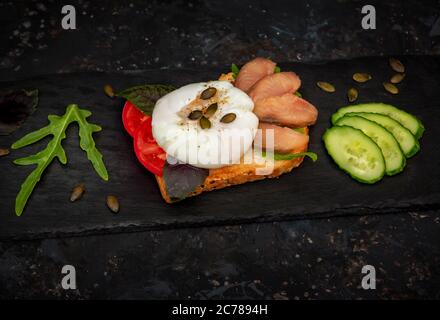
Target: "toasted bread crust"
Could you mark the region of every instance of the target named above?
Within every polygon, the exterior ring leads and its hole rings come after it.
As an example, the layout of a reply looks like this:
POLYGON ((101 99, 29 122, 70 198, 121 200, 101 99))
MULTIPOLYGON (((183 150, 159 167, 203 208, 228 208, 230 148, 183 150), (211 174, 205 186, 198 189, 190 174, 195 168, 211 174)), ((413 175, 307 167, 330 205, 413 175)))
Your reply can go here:
MULTIPOLYGON (((272 172, 267 175, 256 174, 256 170, 263 167, 257 163, 247 164, 236 164, 216 169, 211 169, 208 176, 205 181, 204 184, 197 188, 190 196, 196 196, 203 192, 208 191, 225 188, 231 186, 264 179, 269 178, 275 178, 285 173, 287 173, 301 164, 304 158, 302 156, 291 160, 282 160, 274 161, 274 166, 272 172)), ((172 203, 167 191, 164 179, 159 176, 155 176, 163 199, 168 203, 172 203)), ((307 145, 303 149, 295 150, 293 153, 307 152, 307 145)), ((308 128, 305 128, 305 134, 308 134, 308 128)))

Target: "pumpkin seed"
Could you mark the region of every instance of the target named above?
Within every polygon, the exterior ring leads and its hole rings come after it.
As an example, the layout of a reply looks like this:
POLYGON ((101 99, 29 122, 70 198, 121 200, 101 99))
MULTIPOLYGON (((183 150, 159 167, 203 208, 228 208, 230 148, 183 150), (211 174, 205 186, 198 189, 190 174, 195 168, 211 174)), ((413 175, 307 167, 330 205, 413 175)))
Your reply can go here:
POLYGON ((202 111, 198 110, 195 110, 191 112, 188 116, 189 119, 192 120, 196 120, 200 119, 200 116, 201 118, 203 114, 202 111))
POLYGON ((84 184, 81 184, 74 187, 70 196, 70 201, 73 202, 80 199, 85 191, 85 187, 84 184))
POLYGON ((405 67, 401 61, 395 58, 390 58, 389 61, 389 63, 392 69, 397 72, 402 73, 406 72, 405 71, 405 67))
POLYGON ((332 93, 336 91, 334 86, 331 84, 327 82, 325 82, 319 81, 318 83, 317 81, 317 86, 323 90, 323 91, 327 92, 332 93))
POLYGON ((223 123, 229 123, 233 122, 236 118, 236 114, 232 113, 229 113, 225 115, 221 118, 220 122, 221 121, 223 123))
POLYGON ((395 85, 388 82, 384 82, 386 83, 383 83, 383 85, 386 91, 387 91, 392 94, 398 94, 399 90, 398 89, 395 85))
POLYGON ((202 116, 199 121, 200 127, 203 129, 209 129, 211 126, 211 122, 206 117, 202 116))
POLYGON ((11 151, 7 148, 0 148, 0 157, 3 156, 5 156, 9 154, 10 152, 11 151))
POLYGON ((204 116, 208 118, 215 114, 215 112, 216 112, 218 108, 218 104, 216 103, 214 103, 210 105, 206 110, 204 114, 204 116))
POLYGON ((200 96, 201 99, 205 100, 209 99, 215 95, 217 91, 217 89, 213 87, 209 87, 202 92, 200 96))
POLYGON ((108 195, 110 196, 107 196, 106 202, 109 209, 114 213, 118 213, 120 208, 119 202, 117 197, 112 195, 108 195))
POLYGON ((358 90, 354 88, 350 88, 347 93, 347 95, 349 102, 355 102, 353 101, 357 100, 358 96, 358 90))
POLYGON ((357 73, 353 74, 353 80, 360 83, 364 83, 372 79, 371 75, 366 73, 357 73))
POLYGON ((112 86, 108 84, 104 86, 104 91, 107 96, 111 98, 114 98, 115 94, 112 86))
POLYGON ((402 82, 406 75, 405 73, 398 73, 394 75, 393 75, 390 80, 391 83, 393 84, 397 84, 401 82, 402 82))

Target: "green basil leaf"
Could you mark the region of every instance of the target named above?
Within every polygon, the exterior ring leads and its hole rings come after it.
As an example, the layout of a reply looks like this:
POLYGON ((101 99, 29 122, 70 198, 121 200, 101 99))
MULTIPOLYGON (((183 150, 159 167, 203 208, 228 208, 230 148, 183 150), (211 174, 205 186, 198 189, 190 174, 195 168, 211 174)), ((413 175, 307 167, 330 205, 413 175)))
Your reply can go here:
POLYGON ((302 98, 303 97, 301 93, 298 91, 297 90, 294 94, 299 97, 302 98))
POLYGON ((280 73, 281 72, 281 68, 278 66, 276 66, 274 70, 274 73, 280 73))
POLYGON ((13 132, 22 125, 29 115, 30 115, 35 111, 38 104, 38 90, 36 89, 31 90, 1 89, 0 92, 0 135, 7 135, 13 132))
POLYGON ((231 66, 231 72, 233 73, 233 77, 234 79, 239 75, 237 74, 241 71, 240 70, 236 64, 232 63, 231 66))
MULTIPOLYGON (((301 152, 303 153, 288 154, 284 154, 274 153, 273 156, 274 160, 292 160, 295 158, 308 156, 313 162, 317 161, 318 157, 316 153, 312 152, 301 152)), ((263 150, 262 155, 266 157, 268 155, 263 150)))
POLYGON ((294 130, 300 133, 305 134, 305 128, 295 128, 292 130, 294 130))
POLYGON ((156 102, 158 100, 163 96, 172 91, 175 90, 175 87, 170 85, 152 84, 147 84, 133 87, 126 89, 116 94, 116 96, 125 98, 138 108, 141 111, 146 114, 151 116, 156 102))
POLYGON ((28 134, 17 141, 12 145, 13 149, 21 148, 34 143, 49 135, 53 136, 52 140, 48 143, 45 149, 35 154, 22 158, 14 160, 14 163, 18 165, 32 165, 36 164, 37 166, 25 180, 21 186, 21 188, 16 198, 15 211, 17 216, 21 215, 30 196, 41 177, 44 171, 56 157, 63 164, 67 164, 67 159, 66 154, 62 146, 62 141, 66 136, 66 128, 73 122, 77 122, 79 127, 80 147, 85 151, 95 170, 103 180, 108 180, 108 175, 107 170, 102 159, 102 155, 98 150, 95 145, 92 135, 95 132, 101 131, 101 127, 95 124, 90 123, 86 120, 91 114, 89 110, 80 109, 75 103, 67 106, 64 116, 48 115, 49 125, 28 134))
POLYGON ((163 170, 163 177, 168 195, 173 202, 182 200, 189 196, 198 187, 203 184, 206 178, 210 174, 208 169, 199 168, 183 163, 171 164, 166 161, 163 170))

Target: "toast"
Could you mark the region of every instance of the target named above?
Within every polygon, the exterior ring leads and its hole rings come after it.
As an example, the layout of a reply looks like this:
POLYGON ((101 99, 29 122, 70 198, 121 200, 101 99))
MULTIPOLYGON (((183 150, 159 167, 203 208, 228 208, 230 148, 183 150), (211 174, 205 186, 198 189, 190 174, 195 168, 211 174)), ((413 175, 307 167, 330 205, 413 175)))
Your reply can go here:
MULTIPOLYGON (((274 162, 273 171, 269 174, 265 175, 257 174, 256 170, 265 166, 256 162, 249 164, 240 163, 216 169, 211 169, 205 181, 201 186, 197 187, 195 191, 189 195, 189 197, 198 195, 204 192, 220 189, 249 182, 266 179, 267 178, 275 178, 285 173, 289 172, 300 165, 305 157, 300 157, 290 160, 273 160, 274 162)), ((173 202, 170 197, 169 197, 164 179, 160 176, 155 175, 162 197, 168 204, 173 202)), ((294 150, 293 154, 307 151, 308 145, 307 145, 300 149, 294 150)), ((308 135, 309 131, 308 128, 305 128, 304 133, 308 135)))
MULTIPOLYGON (((276 178, 285 173, 287 173, 300 166, 304 159, 304 157, 296 157, 290 160, 284 160, 266 159, 264 163, 254 161, 253 163, 244 163, 244 160, 239 163, 215 169, 210 169, 209 174, 202 185, 198 186, 188 197, 196 196, 204 192, 222 189, 227 187, 265 179, 270 178, 276 178), (273 167, 269 174, 265 174, 257 173, 257 170, 264 168, 268 161, 273 161, 273 167)), ((167 187, 165 181, 162 176, 155 175, 163 199, 168 203, 173 203, 173 202, 167 191, 167 187)), ((235 78, 231 72, 220 75, 219 80, 235 83, 235 78)), ((308 143, 299 148, 295 149, 290 153, 293 154, 307 152, 308 148, 308 143)), ((309 131, 308 127, 304 127, 304 134, 308 135, 309 131)))

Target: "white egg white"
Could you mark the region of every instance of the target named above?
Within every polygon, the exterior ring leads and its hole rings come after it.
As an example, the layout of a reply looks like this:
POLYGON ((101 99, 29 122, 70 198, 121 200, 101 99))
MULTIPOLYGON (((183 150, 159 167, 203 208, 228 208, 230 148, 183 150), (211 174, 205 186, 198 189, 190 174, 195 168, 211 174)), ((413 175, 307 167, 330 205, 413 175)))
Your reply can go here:
POLYGON ((258 126, 258 119, 252 111, 254 106, 252 99, 245 93, 226 81, 212 81, 186 85, 166 95, 157 101, 152 116, 152 123, 153 135, 157 143, 165 150, 167 154, 180 161, 197 167, 211 169, 233 164, 239 162, 242 155, 250 149, 258 126), (185 111, 192 102, 208 87, 213 87, 217 89, 218 108, 216 113, 208 119, 211 121, 211 129, 201 129, 199 121, 188 119, 188 115, 185 111), (237 116, 234 121, 227 123, 220 122, 221 117, 229 113, 233 113, 237 116))

